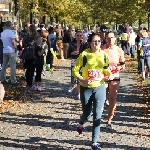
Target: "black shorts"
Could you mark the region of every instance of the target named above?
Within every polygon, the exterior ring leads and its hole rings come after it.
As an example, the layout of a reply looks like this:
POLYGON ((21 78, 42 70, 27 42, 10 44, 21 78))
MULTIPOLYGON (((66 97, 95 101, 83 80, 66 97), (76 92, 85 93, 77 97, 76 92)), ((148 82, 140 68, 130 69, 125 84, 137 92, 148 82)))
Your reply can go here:
POLYGON ((117 77, 112 80, 105 80, 105 83, 109 84, 111 81, 120 81, 120 77, 117 77))

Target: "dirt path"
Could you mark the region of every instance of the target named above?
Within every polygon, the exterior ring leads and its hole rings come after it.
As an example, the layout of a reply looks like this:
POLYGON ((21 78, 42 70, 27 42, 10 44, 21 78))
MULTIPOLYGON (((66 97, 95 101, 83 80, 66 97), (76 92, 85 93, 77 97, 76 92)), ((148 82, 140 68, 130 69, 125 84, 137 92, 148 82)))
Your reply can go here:
MULTIPOLYGON (((89 150, 91 142, 92 118, 86 125, 85 131, 83 135, 79 135, 76 131, 77 122, 79 121, 79 117, 81 113, 81 105, 79 100, 76 100, 76 89, 71 95, 67 92, 70 82, 70 60, 60 62, 60 64, 52 76, 48 71, 44 77, 43 84, 46 89, 43 93, 34 93, 34 100, 29 99, 24 103, 17 103, 11 107, 3 110, 3 111, 0 115, 0 150, 89 150)), ((148 126, 148 120, 143 120, 142 118, 144 111, 145 107, 140 107, 141 99, 132 73, 125 72, 121 72, 121 82, 117 102, 118 100, 117 107, 113 123, 114 130, 110 131, 106 130, 105 128, 107 109, 105 108, 102 120, 102 124, 101 133, 99 138, 99 142, 103 150, 150 150, 150 129, 148 126)))

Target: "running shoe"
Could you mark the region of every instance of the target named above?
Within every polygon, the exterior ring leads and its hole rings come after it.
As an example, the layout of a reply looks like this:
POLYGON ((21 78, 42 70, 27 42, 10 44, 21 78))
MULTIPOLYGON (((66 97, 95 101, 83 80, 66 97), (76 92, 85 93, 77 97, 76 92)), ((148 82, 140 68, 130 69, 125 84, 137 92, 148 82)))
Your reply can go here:
POLYGON ((83 134, 82 133, 84 129, 83 125, 79 124, 77 127, 77 131, 79 134, 83 134))
POLYGON ((19 84, 19 81, 16 80, 15 82, 11 82, 11 84, 19 84))
POLYGON ((40 86, 39 85, 37 90, 40 92, 44 91, 44 89, 40 86))
POLYGON ((97 143, 93 143, 91 147, 91 150, 100 150, 100 148, 98 146, 100 145, 97 143))
POLYGON ((5 80, 0 82, 3 84, 5 84, 9 83, 9 80, 5 80))
POLYGON ((109 106, 109 100, 106 100, 105 102, 106 106, 109 106))
POLYGON ((113 129, 111 124, 106 124, 106 129, 112 130, 113 129))
POLYGON ((38 86, 33 86, 33 90, 36 91, 38 90, 38 86))
POLYGON ((31 90, 35 89, 34 88, 34 86, 32 85, 26 85, 26 89, 27 88, 31 90))
POLYGON ((74 89, 76 86, 71 86, 70 88, 69 86, 68 92, 71 93, 74 89))

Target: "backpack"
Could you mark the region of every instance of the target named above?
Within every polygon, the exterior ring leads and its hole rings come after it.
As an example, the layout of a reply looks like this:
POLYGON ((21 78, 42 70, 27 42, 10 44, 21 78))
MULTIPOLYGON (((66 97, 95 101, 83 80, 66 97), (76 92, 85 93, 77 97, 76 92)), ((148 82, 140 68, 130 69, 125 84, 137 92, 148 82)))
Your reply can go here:
POLYGON ((24 51, 23 58, 28 60, 32 60, 35 59, 36 55, 35 57, 35 39, 29 37, 29 36, 25 39, 24 44, 24 51))

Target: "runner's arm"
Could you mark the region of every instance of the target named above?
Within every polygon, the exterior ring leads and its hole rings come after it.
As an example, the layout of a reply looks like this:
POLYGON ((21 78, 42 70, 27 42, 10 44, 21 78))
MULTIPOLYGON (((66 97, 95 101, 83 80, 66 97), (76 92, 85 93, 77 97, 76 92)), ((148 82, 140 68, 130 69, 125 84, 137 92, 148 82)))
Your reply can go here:
POLYGON ((79 81, 81 79, 82 81, 82 78, 80 77, 82 77, 79 72, 80 72, 80 70, 83 65, 83 59, 82 52, 77 59, 74 66, 72 70, 73 75, 75 78, 79 78, 79 81))
POLYGON ((125 61, 124 52, 120 47, 119 51, 120 55, 119 59, 120 69, 118 70, 122 70, 125 69, 125 61))
POLYGON ((111 71, 109 67, 109 61, 108 54, 106 52, 104 55, 104 63, 103 72, 104 76, 110 76, 111 75, 111 71))

